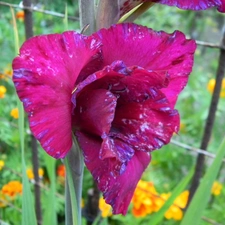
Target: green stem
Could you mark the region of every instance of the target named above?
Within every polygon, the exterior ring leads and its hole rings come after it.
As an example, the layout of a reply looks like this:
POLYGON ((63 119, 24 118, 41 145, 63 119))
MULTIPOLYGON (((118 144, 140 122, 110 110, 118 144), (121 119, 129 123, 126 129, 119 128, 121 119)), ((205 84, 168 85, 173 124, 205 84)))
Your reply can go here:
POLYGON ((97 30, 101 29, 102 28, 107 28, 111 26, 113 24, 117 23, 119 19, 119 15, 120 1, 118 0, 99 0, 99 1, 96 18, 96 24, 97 30))
POLYGON ((89 24, 88 29, 85 30, 85 34, 88 35, 92 34, 96 29, 95 18, 95 5, 94 0, 79 0, 79 8, 80 20, 80 24, 81 30, 89 24))
POLYGON ((65 209, 66 221, 66 225, 81 225, 81 201, 82 191, 83 169, 83 158, 82 153, 80 149, 76 140, 74 140, 74 143, 70 151, 67 155, 64 161, 65 162, 66 170, 66 204, 65 209))

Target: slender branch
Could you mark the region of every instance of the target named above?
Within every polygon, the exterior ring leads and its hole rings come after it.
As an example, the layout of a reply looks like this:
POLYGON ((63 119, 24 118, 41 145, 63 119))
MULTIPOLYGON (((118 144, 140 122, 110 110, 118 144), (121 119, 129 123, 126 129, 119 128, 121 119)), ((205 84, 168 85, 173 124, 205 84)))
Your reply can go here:
MULTIPOLYGON (((55 12, 47 10, 43 10, 36 7, 30 7, 24 6, 13 4, 8 3, 0 1, 0 5, 2 5, 14 8, 26 9, 31 11, 38 12, 45 14, 54 16, 58 17, 65 18, 65 14, 55 12)), ((77 17, 68 16, 69 21, 70 20, 77 21, 80 19, 77 17)))
MULTIPOLYGON (((219 100, 222 83, 225 71, 225 50, 221 49, 220 51, 219 62, 216 77, 216 82, 211 101, 207 119, 206 122, 201 144, 200 149, 204 149, 207 150, 208 144, 209 143, 213 127, 217 108, 219 100)), ((188 203, 189 204, 193 196, 199 185, 200 180, 203 174, 203 171, 205 158, 203 154, 199 154, 197 158, 196 166, 195 168, 195 172, 190 189, 190 193, 188 203)), ((222 45, 224 46, 225 44, 225 31, 223 35, 222 45)))
POLYGON ((213 225, 223 225, 209 218, 203 216, 202 219, 203 220, 213 225))
POLYGON ((197 45, 203 46, 211 48, 216 48, 220 49, 225 50, 225 45, 223 44, 217 44, 209 42, 199 41, 201 40, 196 40, 197 45))
MULTIPOLYGON (((173 140, 171 140, 170 143, 171 143, 178 146, 183 148, 187 150, 195 152, 199 154, 203 154, 203 155, 211 158, 215 158, 216 156, 215 154, 207 152, 206 150, 201 149, 190 146, 186 144, 184 144, 180 142, 173 140)), ((223 162, 225 162, 225 159, 223 159, 223 162)))
MULTIPOLYGON (((2 203, 12 208, 21 213, 22 213, 22 210, 21 209, 17 207, 13 204, 8 201, 6 201, 2 199, 0 199, 0 203, 2 203)), ((1 224, 1 223, 0 222, 0 224, 1 224)))

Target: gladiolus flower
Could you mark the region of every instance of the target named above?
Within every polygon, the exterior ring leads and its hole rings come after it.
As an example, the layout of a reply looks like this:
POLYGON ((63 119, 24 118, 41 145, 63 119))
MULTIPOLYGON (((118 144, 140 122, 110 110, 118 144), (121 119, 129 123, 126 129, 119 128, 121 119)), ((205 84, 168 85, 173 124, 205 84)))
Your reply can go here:
POLYGON ((76 137, 84 155, 85 164, 92 174, 107 203, 111 205, 115 214, 120 213, 125 214, 136 186, 143 172, 150 162, 150 152, 161 147, 169 142, 174 132, 179 132, 179 114, 174 108, 179 93, 185 86, 193 65, 193 56, 196 46, 195 41, 187 40, 181 32, 177 31, 172 34, 168 34, 164 32, 156 32, 145 27, 132 24, 113 25, 110 29, 102 29, 89 37, 70 31, 59 34, 45 35, 34 37, 25 42, 20 51, 20 55, 14 59, 13 64, 14 73, 13 79, 18 94, 28 115, 31 130, 47 153, 56 158, 64 158, 72 146, 72 132, 76 137))
POLYGON ((205 10, 209 8, 216 7, 218 10, 219 11, 223 13, 225 12, 225 1, 223 0, 121 0, 120 3, 120 16, 122 16, 134 8, 142 3, 146 2, 159 3, 165 5, 171 6, 175 6, 181 9, 186 10, 205 10))

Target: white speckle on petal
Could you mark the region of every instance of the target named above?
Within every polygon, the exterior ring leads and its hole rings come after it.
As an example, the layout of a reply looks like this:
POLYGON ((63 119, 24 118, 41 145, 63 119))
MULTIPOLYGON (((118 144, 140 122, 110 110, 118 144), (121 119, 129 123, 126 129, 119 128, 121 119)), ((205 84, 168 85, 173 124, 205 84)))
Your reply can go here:
POLYGON ((147 122, 143 123, 140 127, 141 131, 144 132, 144 131, 149 129, 149 126, 147 122))

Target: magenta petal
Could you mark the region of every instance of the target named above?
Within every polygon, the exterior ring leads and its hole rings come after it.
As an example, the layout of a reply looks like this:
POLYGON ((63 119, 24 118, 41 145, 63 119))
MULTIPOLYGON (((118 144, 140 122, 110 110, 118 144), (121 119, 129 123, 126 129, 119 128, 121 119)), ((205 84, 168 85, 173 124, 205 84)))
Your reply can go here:
POLYGON ((76 90, 71 98, 75 108, 76 106, 77 97, 88 91, 95 89, 103 89, 108 90, 118 97, 118 101, 122 104, 123 100, 133 102, 133 101, 140 102, 144 101, 150 97, 150 96, 154 96, 154 89, 159 89, 167 87, 169 83, 169 78, 167 73, 163 71, 152 71, 146 70, 140 67, 135 66, 131 67, 127 67, 122 61, 116 61, 93 74, 88 77, 84 81, 79 83, 76 87, 76 90))
POLYGON ((86 65, 91 64, 98 60, 100 52, 100 43, 94 39, 83 36, 74 32, 66 32, 62 34, 44 35, 35 37, 30 39, 24 43, 20 50, 20 55, 14 59, 13 64, 14 73, 13 78, 18 95, 24 105, 25 110, 28 114, 31 130, 36 138, 39 140, 42 146, 48 154, 56 158, 63 158, 71 147, 72 143, 71 129, 72 129, 71 113, 72 109, 71 94, 78 76, 80 72, 84 69, 86 65))
POLYGON ((115 61, 112 65, 108 66, 92 75, 78 85, 73 95, 73 100, 75 107, 75 118, 80 118, 76 122, 76 129, 90 135, 97 135, 102 142, 99 157, 103 159, 114 157, 116 161, 111 166, 116 173, 120 173, 124 169, 124 164, 131 159, 134 154, 134 149, 144 151, 151 151, 159 148, 168 143, 173 133, 178 131, 179 125, 179 116, 176 110, 174 110, 160 89, 168 85, 169 79, 165 73, 159 73, 148 71, 138 67, 127 67, 120 61, 115 61))
POLYGON ((177 111, 171 108, 168 102, 163 94, 155 92, 155 97, 146 101, 142 103, 129 103, 121 105, 121 107, 117 108, 111 131, 110 136, 122 140, 126 143, 131 146, 136 150, 145 151, 151 151, 162 147, 163 145, 168 144, 174 132, 178 132, 179 128, 179 115, 177 111))
POLYGON ((121 17, 125 14, 131 10, 135 7, 142 3, 147 1, 149 2, 153 2, 162 4, 170 6, 175 6, 181 9, 186 10, 205 10, 210 8, 215 7, 221 12, 225 12, 225 1, 223 0, 121 0, 120 3, 120 15, 121 17))
POLYGON ((85 163, 87 167, 91 172, 98 185, 99 189, 103 192, 103 195, 107 203, 111 205, 113 209, 113 213, 117 214, 121 213, 125 215, 130 202, 137 184, 140 179, 143 172, 149 164, 151 158, 149 153, 138 151, 137 150, 129 162, 128 161, 125 169, 122 174, 116 176, 111 169, 111 165, 115 165, 115 159, 112 157, 101 160, 99 157, 99 150, 101 147, 101 141, 93 138, 80 132, 76 133, 79 142, 84 154, 85 163))
POLYGON ((175 6, 181 9, 188 10, 205 10, 209 8, 216 7, 217 7, 220 12, 225 12, 225 1, 223 0, 158 0, 160 1, 155 0, 155 2, 159 2, 159 3, 171 6, 175 6))
POLYGON ((177 31, 172 34, 168 34, 162 31, 158 32, 152 30, 145 27, 133 24, 120 24, 112 26, 109 30, 103 29, 94 35, 94 37, 98 38, 103 44, 104 65, 109 65, 116 60, 120 59, 125 63, 127 67, 134 66, 139 66, 150 71, 167 73, 170 78, 170 83, 164 92, 168 98, 173 106, 177 100, 177 96, 187 83, 189 74, 192 70, 193 62, 193 57, 196 47, 194 40, 187 40, 182 32, 177 31))
POLYGON ((131 149, 146 151, 151 151, 161 147, 169 142, 174 132, 178 132, 179 128, 179 116, 177 112, 160 89, 164 88, 168 85, 169 79, 165 73, 157 73, 145 70, 138 67, 127 67, 120 61, 115 61, 112 65, 108 66, 92 75, 78 85, 72 99, 76 99, 76 113, 75 117, 80 119, 76 122, 78 129, 90 134, 98 135, 103 141, 100 155, 101 159, 113 156, 117 158, 118 161, 123 162, 130 160, 134 153, 131 149), (122 151, 119 149, 127 149, 122 151))
POLYGON ((113 121, 116 106, 116 102, 117 98, 110 92, 106 90, 102 89, 98 89, 96 90, 88 90, 83 92, 77 97, 76 104, 74 119, 74 126, 78 129, 89 133, 95 135, 102 136, 108 134, 111 126, 111 122, 113 121))

